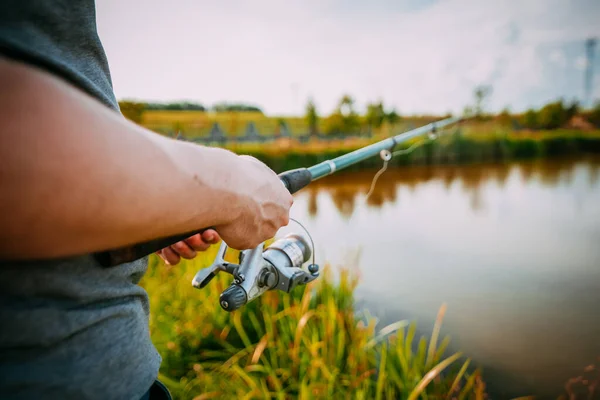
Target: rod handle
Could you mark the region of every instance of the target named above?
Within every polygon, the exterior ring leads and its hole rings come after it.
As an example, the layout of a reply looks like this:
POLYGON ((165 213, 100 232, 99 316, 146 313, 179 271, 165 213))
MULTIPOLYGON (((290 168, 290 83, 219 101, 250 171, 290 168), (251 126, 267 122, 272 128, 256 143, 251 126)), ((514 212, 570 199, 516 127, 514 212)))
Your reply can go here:
POLYGON ((291 194, 295 193, 306 186, 311 183, 312 179, 312 175, 307 168, 299 168, 284 172, 278 175, 279 177, 291 194))
POLYGON ((206 228, 200 230, 152 240, 134 245, 96 253, 93 256, 100 265, 104 267, 112 267, 121 264, 134 261, 188 238, 194 235, 214 228, 206 228))

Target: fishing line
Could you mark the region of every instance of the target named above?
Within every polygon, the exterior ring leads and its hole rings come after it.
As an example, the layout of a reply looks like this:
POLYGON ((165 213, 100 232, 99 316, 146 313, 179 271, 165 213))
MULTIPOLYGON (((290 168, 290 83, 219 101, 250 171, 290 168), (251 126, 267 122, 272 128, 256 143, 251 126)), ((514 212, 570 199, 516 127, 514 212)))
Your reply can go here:
POLYGON ((293 218, 290 217, 289 220, 293 221, 297 224, 305 231, 308 236, 311 243, 312 251, 312 264, 316 264, 315 261, 315 254, 316 250, 313 239, 308 230, 308 229, 297 220, 293 218))
POLYGON ((406 149, 398 150, 394 152, 390 152, 389 150, 382 150, 380 153, 380 157, 383 161, 383 165, 381 169, 375 174, 372 180, 370 188, 365 198, 366 201, 373 192, 377 181, 382 174, 387 170, 388 164, 392 157, 398 155, 404 155, 409 154, 419 147, 426 143, 430 143, 440 137, 433 132, 429 135, 429 139, 418 142, 406 149))

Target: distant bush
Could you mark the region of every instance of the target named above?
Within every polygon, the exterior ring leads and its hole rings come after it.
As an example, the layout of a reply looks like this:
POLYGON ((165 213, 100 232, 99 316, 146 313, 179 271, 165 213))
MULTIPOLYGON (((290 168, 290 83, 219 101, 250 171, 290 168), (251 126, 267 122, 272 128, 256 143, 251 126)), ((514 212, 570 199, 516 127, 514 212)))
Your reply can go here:
POLYGON ((574 102, 567 106, 561 98, 561 100, 549 103, 542 107, 540 110, 530 109, 521 117, 521 122, 524 127, 530 129, 545 129, 547 130, 559 128, 563 126, 574 116, 579 112, 579 106, 577 102, 574 102))
POLYGON ((239 103, 220 103, 213 105, 212 109, 216 112, 252 112, 263 113, 262 109, 256 106, 247 104, 239 103))
POLYGON ((600 101, 597 101, 593 109, 585 113, 584 114, 588 121, 598 127, 600 127, 600 101))
POLYGON ((202 111, 206 111, 206 107, 200 104, 192 102, 175 102, 171 103, 145 103, 146 109, 149 110, 187 110, 202 111))

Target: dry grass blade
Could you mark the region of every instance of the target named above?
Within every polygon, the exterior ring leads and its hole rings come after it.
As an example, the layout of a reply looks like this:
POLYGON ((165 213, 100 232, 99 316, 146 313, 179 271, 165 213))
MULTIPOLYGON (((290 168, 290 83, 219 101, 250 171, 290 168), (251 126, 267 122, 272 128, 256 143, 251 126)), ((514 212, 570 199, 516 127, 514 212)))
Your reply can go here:
POLYGON ((431 339, 430 340, 428 352, 427 356, 426 365, 430 365, 433 362, 436 351, 437 342, 441 328, 442 321, 444 317, 447 307, 445 303, 440 307, 432 333, 431 339))
POLYGON ((366 349, 370 348, 374 346, 388 335, 404 327, 408 326, 408 321, 402 320, 404 321, 399 321, 386 326, 379 331, 378 335, 369 341, 365 346, 366 349))
POLYGON ((338 281, 326 274, 308 290, 286 294, 272 293, 231 314, 224 313, 218 305, 220 292, 228 285, 227 277, 218 276, 212 286, 199 293, 188 284, 200 264, 210 264, 212 253, 199 256, 197 260, 182 262, 183 278, 166 280, 167 272, 154 261, 143 284, 152 292, 151 308, 155 317, 151 322, 152 333, 158 349, 164 355, 163 368, 169 378, 166 383, 176 398, 197 399, 221 398, 226 399, 305 399, 322 398, 407 399, 413 390, 413 398, 445 399, 451 386, 454 396, 461 398, 481 398, 482 381, 478 374, 468 374, 468 362, 451 372, 445 367, 452 362, 451 358, 440 363, 446 342, 438 339, 444 306, 440 312, 430 341, 423 337, 419 340, 417 350, 413 348, 416 326, 400 320, 379 330, 376 317, 355 308, 354 290, 356 282, 345 272, 338 281), (177 343, 177 352, 169 348, 169 343, 177 343))
POLYGON ((421 380, 410 394, 407 400, 415 400, 424 390, 431 381, 437 376, 446 368, 460 357, 462 353, 458 352, 438 364, 427 373, 421 380))
POLYGON ((294 345, 292 355, 293 353, 293 361, 298 362, 299 355, 300 345, 302 338, 303 331, 310 318, 316 313, 312 310, 305 313, 300 319, 297 326, 294 339, 294 345))
POLYGON ((256 347, 252 357, 251 360, 251 364, 257 364, 268 343, 268 337, 266 334, 260 341, 256 347))

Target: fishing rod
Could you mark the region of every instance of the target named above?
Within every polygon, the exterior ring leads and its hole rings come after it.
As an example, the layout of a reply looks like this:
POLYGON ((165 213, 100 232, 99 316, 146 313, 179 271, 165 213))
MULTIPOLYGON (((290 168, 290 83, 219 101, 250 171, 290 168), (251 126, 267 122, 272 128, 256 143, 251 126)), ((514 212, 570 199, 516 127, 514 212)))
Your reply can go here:
MULTIPOLYGON (((277 289, 288 293, 297 286, 306 284, 316 279, 319 275, 319 267, 314 261, 314 244, 308 232, 298 221, 291 219, 302 227, 310 239, 310 245, 301 234, 289 234, 266 247, 264 242, 252 249, 240 251, 238 264, 226 262, 224 258, 228 247, 222 240, 216 258, 210 266, 199 270, 192 281, 194 287, 202 290, 220 271, 233 275, 233 282, 220 294, 220 306, 227 311, 234 311, 268 291, 277 289), (301 267, 310 260, 312 254, 313 260, 306 271, 301 267)), ((462 121, 461 117, 450 117, 385 139, 330 160, 325 161, 308 168, 300 168, 286 171, 278 175, 281 181, 292 195, 312 182, 379 154, 386 164, 391 158, 394 147, 411 139, 428 134, 436 134, 437 130, 462 121)), ((103 267, 110 267, 139 259, 208 229, 201 230, 149 241, 132 246, 96 253, 95 258, 103 267)))

